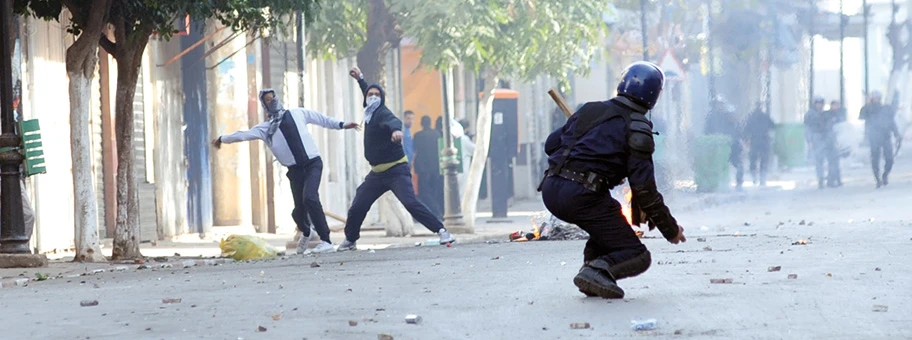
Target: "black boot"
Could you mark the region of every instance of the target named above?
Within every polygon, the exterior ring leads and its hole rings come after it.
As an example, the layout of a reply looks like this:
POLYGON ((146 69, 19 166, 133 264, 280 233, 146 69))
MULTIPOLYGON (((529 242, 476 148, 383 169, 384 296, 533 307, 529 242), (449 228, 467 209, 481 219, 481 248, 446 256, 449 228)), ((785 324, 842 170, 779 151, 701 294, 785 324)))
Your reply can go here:
MULTIPOLYGON (((579 288, 579 291, 590 297, 596 296, 608 299, 619 299, 624 297, 624 291, 617 285, 616 281, 607 270, 600 269, 590 266, 592 262, 582 267, 580 271, 573 280, 574 284, 579 288)), ((599 267, 605 266, 606 268, 608 263, 603 260, 595 260, 594 262, 606 262, 599 267)))
POLYGON ((644 251, 637 256, 623 260, 615 264, 610 264, 617 261, 612 260, 612 255, 603 256, 586 263, 574 279, 574 284, 578 287, 580 291, 588 296, 597 296, 610 299, 618 299, 624 297, 624 292, 617 284, 617 280, 636 276, 646 271, 649 267, 651 263, 651 253, 648 251, 644 251))

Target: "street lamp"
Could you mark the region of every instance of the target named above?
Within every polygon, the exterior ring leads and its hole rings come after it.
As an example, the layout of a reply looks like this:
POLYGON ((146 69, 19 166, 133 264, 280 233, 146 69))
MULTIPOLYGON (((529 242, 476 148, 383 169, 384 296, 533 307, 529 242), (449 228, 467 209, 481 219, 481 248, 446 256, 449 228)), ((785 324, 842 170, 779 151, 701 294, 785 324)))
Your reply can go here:
POLYGON ((459 191, 458 174, 458 168, 461 160, 458 157, 458 151, 455 147, 452 132, 452 112, 450 108, 450 83, 448 75, 449 71, 442 72, 443 94, 443 135, 444 147, 440 161, 440 165, 445 169, 444 178, 444 225, 447 230, 453 232, 461 232, 465 230, 465 224, 461 210, 461 204, 459 191))
POLYGON ((0 5, 0 54, 2 58, 0 62, 0 193, 0 210, 2 214, 0 218, 0 253, 13 254, 25 254, 30 253, 28 245, 29 237, 25 231, 20 186, 20 166, 23 161, 23 156, 19 151, 20 139, 16 131, 16 124, 13 114, 12 72, 11 23, 13 18, 12 9, 12 1, 3 1, 0 5))

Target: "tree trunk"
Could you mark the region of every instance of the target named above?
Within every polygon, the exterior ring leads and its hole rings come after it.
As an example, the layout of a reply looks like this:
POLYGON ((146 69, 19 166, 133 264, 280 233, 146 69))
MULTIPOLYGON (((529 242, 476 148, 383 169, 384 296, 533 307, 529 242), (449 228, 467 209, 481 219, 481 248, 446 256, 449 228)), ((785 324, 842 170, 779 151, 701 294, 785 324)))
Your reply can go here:
POLYGON ((466 232, 470 233, 474 232, 478 197, 483 174, 488 156, 491 134, 492 122, 491 118, 492 116, 493 92, 498 81, 498 73, 492 70, 486 70, 484 78, 484 89, 482 93, 481 104, 476 123, 476 142, 473 158, 470 167, 467 180, 466 190, 462 200, 462 209, 466 228, 466 232))
POLYGON ((89 122, 90 108, 90 89, 98 59, 99 36, 104 26, 109 6, 109 0, 95 2, 81 34, 66 52, 66 68, 69 79, 71 158, 74 196, 75 262, 102 262, 107 261, 100 250, 97 199, 92 167, 92 151, 89 122))
POLYGON ((87 77, 82 71, 68 71, 69 78, 70 112, 70 130, 71 136, 72 170, 74 197, 75 241, 76 255, 73 261, 80 262, 102 262, 106 260, 100 251, 99 242, 97 201, 92 168, 92 150, 89 133, 89 106, 91 77, 87 77))
POLYGON ((115 127, 118 158, 117 179, 117 214, 113 245, 112 259, 135 259, 142 258, 139 247, 140 239, 138 192, 134 161, 134 113, 133 102, 144 49, 150 35, 142 33, 136 33, 132 39, 123 40, 118 42, 114 56, 117 61, 117 77, 115 107, 115 127))

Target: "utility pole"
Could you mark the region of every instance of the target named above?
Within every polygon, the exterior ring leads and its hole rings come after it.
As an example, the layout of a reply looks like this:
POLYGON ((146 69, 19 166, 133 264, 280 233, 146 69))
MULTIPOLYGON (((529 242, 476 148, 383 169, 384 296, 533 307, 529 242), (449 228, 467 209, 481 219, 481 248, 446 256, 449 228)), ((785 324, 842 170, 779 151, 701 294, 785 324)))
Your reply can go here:
POLYGON ((298 83, 298 107, 305 107, 305 99, 304 101, 305 93, 304 89, 305 81, 304 60, 305 56, 304 43, 305 35, 303 21, 303 14, 301 10, 298 10, 295 15, 296 25, 296 43, 297 61, 298 83))
POLYGON ((868 26, 869 8, 866 0, 862 0, 863 8, 863 18, 864 50, 864 90, 865 99, 866 101, 869 93, 869 54, 868 31, 868 26))
POLYGON ((814 71, 815 67, 814 63, 815 47, 816 24, 815 22, 817 11, 815 0, 809 0, 810 6, 810 23, 809 27, 810 49, 810 54, 809 97, 809 108, 814 106, 814 84, 815 76, 814 71))
POLYGON ((843 0, 839 0, 840 31, 840 78, 839 82, 840 86, 840 103, 844 109, 845 106, 845 87, 844 50, 844 46, 846 19, 844 13, 843 0))
POLYGON ((714 35, 712 31, 713 27, 713 0, 706 0, 707 14, 707 32, 708 37, 709 75, 709 89, 710 101, 715 100, 716 96, 715 79, 716 81, 715 73, 714 40, 714 35))
POLYGON ((647 0, 640 0, 641 14, 641 32, 643 48, 643 61, 649 61, 648 46, 647 24, 646 17, 646 6, 647 0))
POLYGON ((23 156, 19 150, 21 142, 16 130, 13 108, 12 71, 11 24, 13 20, 12 1, 1 1, 0 6, 0 54, 2 58, 0 62, 0 193, 0 211, 0 253, 7 254, 29 254, 29 235, 26 236, 20 185, 20 166, 23 161, 23 156))
POLYGON ((775 6, 770 0, 767 4, 768 14, 771 25, 770 26, 772 30, 769 35, 767 46, 767 72, 765 82, 765 88, 766 96, 764 99, 764 104, 766 113, 771 115, 772 99, 771 87, 772 79, 772 69, 774 64, 775 54, 775 46, 778 35, 778 18, 775 6))
POLYGON ((449 97, 451 85, 449 71, 441 72, 443 87, 443 135, 444 147, 441 159, 440 158, 441 165, 444 169, 444 203, 445 207, 444 216, 444 225, 447 230, 452 231, 458 231, 464 229, 465 224, 461 210, 461 205, 458 178, 458 168, 461 160, 458 157, 458 151, 454 146, 454 142, 451 123, 452 121, 451 99, 449 97))

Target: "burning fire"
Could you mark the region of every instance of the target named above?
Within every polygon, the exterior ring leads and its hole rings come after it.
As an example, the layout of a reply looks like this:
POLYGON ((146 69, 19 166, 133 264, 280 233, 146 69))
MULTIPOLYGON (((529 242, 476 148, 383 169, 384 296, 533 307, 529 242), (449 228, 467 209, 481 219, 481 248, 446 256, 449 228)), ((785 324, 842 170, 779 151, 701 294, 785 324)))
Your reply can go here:
POLYGON ((630 188, 624 185, 622 192, 623 201, 619 200, 619 203, 621 203, 622 209, 622 213, 627 220, 628 224, 630 224, 635 231, 636 235, 641 238, 644 237, 644 232, 636 229, 638 228, 632 225, 632 209, 631 205, 632 197, 632 192, 630 188))
POLYGON ((632 212, 631 208, 632 192, 629 187, 624 186, 622 191, 622 195, 624 200, 620 202, 622 206, 622 213, 627 220, 629 224, 632 224, 632 212))

